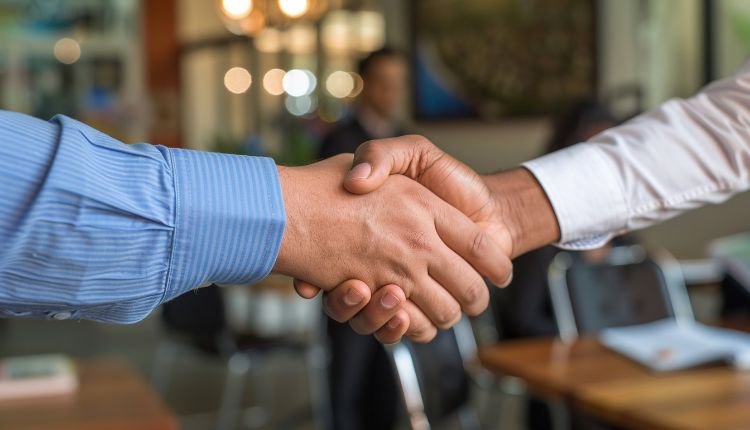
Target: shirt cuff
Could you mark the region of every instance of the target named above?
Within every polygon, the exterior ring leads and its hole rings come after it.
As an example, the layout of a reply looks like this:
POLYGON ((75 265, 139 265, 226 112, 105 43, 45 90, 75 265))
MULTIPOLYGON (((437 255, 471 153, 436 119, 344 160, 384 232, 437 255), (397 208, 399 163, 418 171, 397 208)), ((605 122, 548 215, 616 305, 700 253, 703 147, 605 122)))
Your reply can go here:
POLYGON ((175 171, 176 209, 175 236, 173 245, 172 268, 165 292, 164 302, 205 283, 232 284, 247 284, 255 282, 267 276, 276 261, 285 227, 285 213, 277 169, 272 159, 175 149, 169 149, 175 171))
POLYGON ((583 143, 527 162, 522 165, 534 175, 545 191, 557 217, 561 233, 561 240, 557 245, 567 249, 589 249, 599 247, 605 244, 614 236, 626 231, 628 210, 621 184, 616 174, 617 168, 592 144, 583 143))

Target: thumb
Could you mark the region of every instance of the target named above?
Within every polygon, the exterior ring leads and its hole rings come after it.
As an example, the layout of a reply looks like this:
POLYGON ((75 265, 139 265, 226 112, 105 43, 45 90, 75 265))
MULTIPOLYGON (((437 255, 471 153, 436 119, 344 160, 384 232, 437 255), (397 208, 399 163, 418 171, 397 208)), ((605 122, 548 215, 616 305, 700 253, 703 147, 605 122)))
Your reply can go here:
POLYGON ((344 188, 353 194, 365 194, 373 191, 383 185, 390 175, 404 175, 422 184, 442 199, 476 221, 485 220, 487 204, 491 198, 490 192, 482 178, 472 169, 444 152, 422 136, 414 135, 369 141, 359 147, 354 156, 353 167, 344 179, 344 188))
POLYGON ((401 174, 416 180, 435 161, 440 158, 443 153, 426 138, 416 135, 409 135, 400 137, 368 141, 357 148, 352 162, 353 167, 345 177, 344 186, 349 192, 356 194, 365 194, 376 190, 387 180, 390 175, 401 174))

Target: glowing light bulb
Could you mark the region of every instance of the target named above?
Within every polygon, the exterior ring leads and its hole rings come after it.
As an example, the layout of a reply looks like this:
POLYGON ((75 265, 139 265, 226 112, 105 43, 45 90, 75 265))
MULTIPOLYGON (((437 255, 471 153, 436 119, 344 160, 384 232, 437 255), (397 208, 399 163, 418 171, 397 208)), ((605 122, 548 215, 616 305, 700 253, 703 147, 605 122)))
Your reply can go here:
POLYGON ((279 0, 278 3, 280 10, 287 16, 291 18, 298 18, 302 16, 307 13, 310 7, 309 0, 279 0))
POLYGON ((252 76, 247 70, 241 67, 233 67, 227 71, 224 77, 224 84, 227 90, 235 94, 241 94, 246 92, 250 87, 252 83, 252 76))
POLYGON ((238 20, 247 17, 252 12, 253 6, 253 0, 222 0, 221 5, 223 11, 227 17, 238 20))

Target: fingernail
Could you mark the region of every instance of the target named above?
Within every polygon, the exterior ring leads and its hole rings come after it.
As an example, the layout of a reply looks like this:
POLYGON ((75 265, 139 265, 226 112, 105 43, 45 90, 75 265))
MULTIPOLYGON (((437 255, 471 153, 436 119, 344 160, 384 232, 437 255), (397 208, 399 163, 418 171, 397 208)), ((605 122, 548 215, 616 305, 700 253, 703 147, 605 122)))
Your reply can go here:
POLYGON ((364 296, 354 289, 349 289, 343 298, 344 304, 348 306, 355 306, 360 304, 364 300, 364 296))
POLYGON ((382 306, 386 309, 389 310, 394 308, 400 303, 400 299, 394 295, 389 293, 382 297, 381 302, 382 306))
POLYGON ((387 326, 392 329, 396 329, 401 325, 401 321, 398 317, 394 317, 388 322, 387 326))
POLYGON ((372 169, 371 165, 368 163, 360 163, 353 167, 348 174, 348 179, 357 180, 362 180, 366 179, 370 176, 372 169))
POLYGON ((502 288, 504 288, 510 285, 513 279, 513 273, 511 272, 508 278, 504 283, 499 286, 502 288))

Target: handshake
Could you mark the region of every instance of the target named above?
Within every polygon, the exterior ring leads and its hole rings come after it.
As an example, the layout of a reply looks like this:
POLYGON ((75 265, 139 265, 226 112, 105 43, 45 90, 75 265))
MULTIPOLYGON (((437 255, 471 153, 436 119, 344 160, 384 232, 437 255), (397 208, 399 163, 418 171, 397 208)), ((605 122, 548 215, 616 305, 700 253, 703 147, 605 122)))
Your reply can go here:
POLYGON ((274 271, 293 276, 298 294, 310 299, 323 289, 325 312, 335 320, 348 323, 360 334, 374 334, 381 342, 394 343, 404 336, 420 342, 432 340, 438 329, 451 328, 463 314, 478 315, 488 306, 489 294, 482 276, 499 286, 506 286, 512 278, 511 258, 558 239, 559 229, 553 210, 541 187, 527 170, 521 168, 482 177, 420 136, 405 136, 368 142, 359 147, 355 155, 340 155, 305 167, 278 167, 287 218, 287 224, 274 271))

